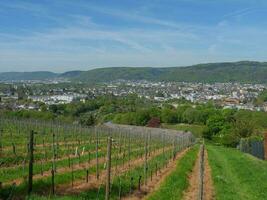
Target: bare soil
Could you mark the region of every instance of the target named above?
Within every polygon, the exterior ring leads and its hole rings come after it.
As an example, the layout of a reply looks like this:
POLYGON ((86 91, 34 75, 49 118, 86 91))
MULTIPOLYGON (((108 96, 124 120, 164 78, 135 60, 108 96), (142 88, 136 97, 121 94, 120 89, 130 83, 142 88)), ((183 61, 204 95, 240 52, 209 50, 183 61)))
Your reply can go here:
MULTIPOLYGON (((71 183, 69 184, 65 184, 61 185, 56 188, 56 193, 62 195, 74 194, 78 194, 84 191, 95 188, 100 188, 98 187, 105 183, 106 179, 106 171, 101 171, 99 175, 99 179, 97 181, 96 175, 89 175, 89 179, 88 184, 85 180, 81 180, 75 181, 74 180, 73 187, 71 183)), ((144 163, 145 159, 144 155, 143 157, 132 160, 129 161, 124 163, 124 165, 117 166, 117 170, 116 167, 112 167, 111 172, 113 176, 117 174, 115 173, 119 170, 120 174, 128 171, 132 168, 139 166, 144 163)), ((159 149, 154 152, 151 152, 151 154, 149 158, 148 156, 148 161, 154 157, 161 154, 163 149, 159 149)), ((168 147, 164 149, 168 150, 168 147)))
POLYGON ((143 184, 140 189, 141 190, 136 190, 130 195, 123 198, 121 199, 126 200, 136 200, 145 199, 149 197, 149 195, 159 188, 163 181, 164 182, 166 178, 167 177, 175 170, 177 163, 177 161, 185 155, 185 153, 190 149, 186 149, 177 154, 174 160, 169 162, 166 168, 162 169, 157 174, 153 174, 152 179, 151 181, 151 176, 146 184, 143 184))
POLYGON ((205 149, 204 164, 204 170, 205 168, 204 173, 204 199, 207 200, 211 200, 215 199, 215 195, 213 182, 211 174, 211 170, 210 166, 208 162, 208 154, 206 150, 205 149))
MULTIPOLYGON (((188 189, 184 192, 183 200, 198 200, 199 193, 200 177, 200 153, 199 153, 197 158, 192 172, 189 176, 189 185, 188 189)), ((204 176, 203 185, 204 183, 203 190, 204 200, 213 200, 215 199, 214 195, 214 191, 212 178, 211 175, 211 169, 208 162, 208 155, 206 149, 204 152, 204 176)))

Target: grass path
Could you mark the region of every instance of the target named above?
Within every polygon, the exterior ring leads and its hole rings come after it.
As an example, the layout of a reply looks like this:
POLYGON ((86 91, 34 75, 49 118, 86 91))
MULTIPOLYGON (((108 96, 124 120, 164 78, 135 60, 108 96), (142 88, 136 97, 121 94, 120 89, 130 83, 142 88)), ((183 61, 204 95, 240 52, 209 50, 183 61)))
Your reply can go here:
POLYGON ((175 160, 170 159, 168 162, 168 165, 164 168, 158 171, 159 172, 154 172, 150 178, 148 178, 146 185, 144 182, 140 189, 136 189, 133 193, 121 199, 126 200, 134 200, 145 199, 147 195, 148 195, 159 188, 162 182, 163 183, 165 181, 166 177, 168 177, 176 168, 177 161, 181 159, 189 150, 189 148, 177 153, 175 160))
POLYGON ((242 153, 237 150, 233 149, 208 145, 207 148, 209 156, 209 162, 212 170, 212 174, 215 190, 217 200, 222 200, 243 199, 250 200, 267 199, 267 162, 258 159, 246 154, 242 153))
POLYGON ((176 167, 176 169, 167 177, 166 178, 155 192, 149 195, 146 199, 149 200, 166 200, 164 199, 173 200, 178 200, 182 199, 183 195, 183 193, 189 185, 189 182, 188 177, 192 170, 196 160, 198 152, 198 146, 195 146, 187 152, 182 158, 178 160, 176 167))

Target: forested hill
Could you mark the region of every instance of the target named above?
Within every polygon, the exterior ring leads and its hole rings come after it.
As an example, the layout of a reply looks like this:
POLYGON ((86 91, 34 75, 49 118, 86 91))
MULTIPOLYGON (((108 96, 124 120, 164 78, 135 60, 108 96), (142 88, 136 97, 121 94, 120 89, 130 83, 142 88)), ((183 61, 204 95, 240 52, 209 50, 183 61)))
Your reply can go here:
POLYGON ((217 82, 232 82, 255 83, 267 83, 267 62, 259 62, 243 61, 241 62, 233 62, 217 63, 201 64, 185 67, 149 68, 151 67, 124 67, 102 68, 95 69, 87 71, 76 71, 66 72, 62 74, 57 74, 49 72, 42 72, 14 73, 11 75, 8 73, 0 73, 0 80, 11 80, 15 78, 15 80, 28 80, 61 78, 66 78, 75 81, 79 81, 91 83, 96 83, 110 81, 119 79, 130 80, 139 80, 162 81, 208 82, 208 83, 217 82))
POLYGON ((37 71, 35 72, 6 72, 0 73, 0 81, 15 81, 32 80, 40 80, 53 79, 59 76, 58 75, 58 74, 52 72, 44 71, 37 71))
POLYGON ((109 81, 118 79, 133 80, 138 80, 142 79, 156 81, 174 81, 197 82, 234 82, 257 83, 267 83, 267 62, 254 62, 242 61, 244 62, 220 63, 200 64, 187 67, 180 67, 158 68, 129 68, 125 67, 115 68, 104 68, 96 69, 88 71, 82 73, 74 79, 77 80, 86 82, 90 82, 109 81))

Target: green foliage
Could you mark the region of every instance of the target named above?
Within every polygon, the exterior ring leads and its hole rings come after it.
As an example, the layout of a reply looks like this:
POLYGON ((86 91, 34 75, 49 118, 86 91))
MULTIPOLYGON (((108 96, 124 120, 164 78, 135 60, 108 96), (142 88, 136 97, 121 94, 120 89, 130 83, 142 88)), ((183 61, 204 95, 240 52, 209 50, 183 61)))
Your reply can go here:
POLYGON ((251 156, 234 149, 215 146, 207 145, 209 163, 211 167, 212 171, 212 176, 216 194, 216 199, 219 200, 245 199, 254 200, 263 199, 267 199, 267 193, 265 192, 267 189, 267 181, 266 183, 267 175, 267 163, 264 161, 255 158, 251 156))
POLYGON ((113 118, 113 122, 117 123, 133 125, 145 126, 150 119, 151 118, 149 112, 146 110, 137 110, 139 111, 126 113, 116 115, 114 119, 113 118))
MULTIPOLYGON (((89 126, 109 121, 116 123, 142 126, 146 126, 148 122, 151 118, 159 118, 161 123, 170 124, 188 124, 188 130, 191 131, 190 125, 198 125, 206 128, 204 128, 198 131, 197 135, 202 136, 207 139, 212 140, 217 143, 229 146, 236 146, 240 139, 258 135, 267 129, 267 113, 244 110, 221 109, 210 102, 204 105, 198 104, 194 105, 189 103, 177 104, 176 105, 168 103, 161 104, 142 98, 140 98, 135 95, 130 95, 126 97, 116 97, 112 95, 104 96, 82 102, 75 102, 68 104, 51 105, 47 108, 45 105, 40 105, 43 112, 25 110, 21 111, 6 111, 2 113, 10 117, 32 118, 36 119, 57 120, 70 123, 77 122, 85 126, 89 126)), ((181 130, 187 130, 187 128, 180 126, 181 130)))
POLYGON ((202 64, 185 67, 154 68, 148 67, 124 67, 104 68, 100 68, 87 71, 72 71, 61 74, 57 74, 49 72, 16 72, 0 73, 0 80, 40 80, 56 78, 58 77, 63 78, 67 78, 73 81, 88 83, 97 83, 111 81, 120 79, 129 80, 145 80, 158 81, 201 82, 206 82, 210 83, 219 82, 234 82, 257 83, 266 83, 267 69, 267 62, 257 62, 243 61, 241 62, 236 62, 214 63, 202 64))
POLYGON ((89 71, 81 72, 78 76, 74 76, 72 80, 90 83, 112 81, 117 79, 134 80, 144 80, 159 81, 200 82, 206 82, 210 83, 219 82, 231 82, 262 83, 266 83, 267 69, 267 63, 263 62, 254 62, 244 61, 242 62, 236 62, 214 63, 202 64, 186 67, 158 68, 151 68, 147 67, 141 68, 130 68, 124 67, 106 68, 94 69, 89 71))
POLYGON ((41 112, 32 110, 21 110, 19 111, 6 111, 2 112, 2 114, 8 117, 15 118, 31 118, 35 119, 50 120, 54 119, 55 116, 51 113, 46 111, 41 112))
POLYGON ((215 135, 217 134, 224 129, 225 121, 224 117, 221 115, 212 115, 207 121, 207 126, 209 130, 210 134, 215 135))
POLYGON ((163 129, 164 128, 167 128, 176 130, 189 131, 194 135, 194 136, 199 138, 203 136, 203 131, 204 133, 207 128, 205 125, 189 124, 162 124, 163 129))
POLYGON ((80 119, 80 124, 84 126, 93 126, 95 124, 96 120, 94 115, 93 114, 89 114, 89 113, 85 115, 83 115, 80 119))
POLYGON ((261 105, 265 102, 267 102, 267 90, 262 91, 261 94, 256 98, 258 99, 255 99, 254 103, 257 105, 261 105))
POLYGON ((167 108, 164 108, 161 112, 161 121, 165 123, 177 123, 178 119, 177 121, 177 112, 176 114, 175 110, 167 108))

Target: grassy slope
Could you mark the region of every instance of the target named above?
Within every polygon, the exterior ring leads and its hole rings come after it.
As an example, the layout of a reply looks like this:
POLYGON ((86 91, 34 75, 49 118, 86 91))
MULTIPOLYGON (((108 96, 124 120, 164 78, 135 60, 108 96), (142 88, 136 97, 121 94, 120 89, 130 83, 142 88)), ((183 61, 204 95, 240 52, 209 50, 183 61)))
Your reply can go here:
POLYGON ((201 137, 202 135, 203 130, 204 132, 205 127, 204 125, 200 125, 188 124, 163 124, 163 127, 166 128, 178 130, 189 131, 193 133, 195 137, 201 137))
POLYGON ((212 169, 212 174, 215 187, 216 199, 221 200, 244 199, 250 200, 267 199, 267 162, 265 161, 259 160, 249 155, 240 152, 236 150, 222 147, 212 146, 208 145, 207 147, 209 156, 209 162, 212 169))
POLYGON ((195 146, 183 157, 177 162, 177 166, 174 172, 172 172, 170 176, 167 177, 158 190, 151 194, 148 198, 150 200, 160 200, 167 199, 171 200, 178 199, 182 199, 183 191, 187 188, 189 184, 188 179, 188 175, 191 171, 194 165, 197 156, 198 148, 199 147, 195 146))

